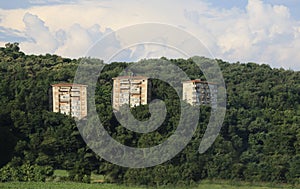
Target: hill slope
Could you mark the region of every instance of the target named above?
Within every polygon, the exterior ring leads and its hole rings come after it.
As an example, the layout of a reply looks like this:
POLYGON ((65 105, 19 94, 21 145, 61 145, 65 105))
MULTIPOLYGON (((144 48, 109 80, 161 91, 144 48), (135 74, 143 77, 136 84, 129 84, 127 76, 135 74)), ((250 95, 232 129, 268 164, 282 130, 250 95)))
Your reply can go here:
MULTIPOLYGON (((199 127, 193 139, 183 151, 170 161, 155 167, 144 169, 129 169, 110 164, 91 152, 81 138, 73 119, 64 115, 51 112, 49 102, 49 92, 50 84, 60 82, 72 82, 76 70, 80 60, 73 60, 54 55, 37 56, 33 55, 26 55, 19 51, 18 44, 9 44, 4 48, 0 48, 0 166, 4 168, 0 170, 0 181, 19 180, 43 180, 44 177, 38 178, 34 177, 38 169, 48 166, 48 169, 65 169, 70 171, 70 180, 85 181, 91 172, 106 174, 106 179, 114 182, 153 185, 184 183, 188 184, 204 179, 235 179, 251 181, 288 182, 300 182, 300 72, 280 69, 273 69, 266 65, 235 63, 231 64, 218 60, 220 66, 223 73, 227 89, 227 114, 221 132, 213 146, 204 154, 200 155, 197 150, 209 117, 209 108, 204 106, 199 122, 199 127), (23 176, 27 174, 30 169, 33 175, 23 176), (35 169, 29 167, 40 166, 35 169)), ((96 101, 98 113, 109 133, 117 140, 127 145, 141 147, 152 146, 161 142, 172 133, 178 122, 178 98, 171 87, 160 81, 153 80, 153 96, 166 100, 169 116, 162 126, 155 132, 143 135, 134 133, 122 127, 117 121, 113 114, 110 103, 112 84, 111 78, 117 76, 129 63, 113 63, 105 66, 103 73, 99 79, 96 91, 96 101)), ((170 61, 180 67, 192 78, 203 77, 201 73, 190 59, 186 60, 179 59, 170 61)), ((133 115, 141 120, 149 117, 148 106, 141 106, 132 110, 133 115)), ((38 172, 42 175, 51 175, 51 171, 38 172)))

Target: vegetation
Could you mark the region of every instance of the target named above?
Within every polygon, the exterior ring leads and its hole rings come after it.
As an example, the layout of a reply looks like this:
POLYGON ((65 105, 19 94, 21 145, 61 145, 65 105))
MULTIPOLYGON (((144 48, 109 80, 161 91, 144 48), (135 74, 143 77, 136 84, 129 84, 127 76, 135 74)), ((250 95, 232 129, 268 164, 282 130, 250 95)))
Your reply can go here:
MULTIPOLYGON (((201 114, 198 128, 192 140, 184 150, 171 160, 161 165, 149 168, 137 169, 124 168, 107 162, 95 154, 86 146, 79 133, 74 120, 68 116, 52 112, 49 97, 50 84, 61 82, 72 82, 80 60, 74 60, 54 55, 47 54, 43 56, 27 55, 20 51, 18 44, 14 43, 0 49, 0 181, 43 181, 47 178, 53 177, 53 170, 67 170, 68 174, 66 180, 89 183, 91 174, 102 174, 106 182, 112 182, 120 184, 157 186, 166 185, 193 185, 205 179, 219 179, 254 182, 267 182, 295 184, 300 182, 300 72, 281 69, 273 69, 266 65, 234 63, 230 64, 217 59, 223 73, 227 89, 227 111, 224 123, 220 134, 212 147, 204 154, 198 154, 199 143, 204 132, 210 115, 210 107, 201 107, 201 114)), ((113 63, 105 66, 96 86, 96 104, 99 116, 108 132, 118 141, 126 145, 141 147, 152 146, 159 143, 169 136, 176 128, 180 113, 178 109, 178 97, 172 88, 162 81, 153 80, 153 97, 165 100, 168 112, 167 117, 163 124, 157 131, 146 134, 137 134, 121 126, 114 116, 111 105, 112 77, 117 77, 130 63, 113 63)), ((177 65, 192 78, 203 78, 201 71, 197 69, 192 60, 175 59, 170 61, 177 65)), ((148 106, 140 106, 131 110, 134 116, 141 120, 149 118, 148 106)), ((43 183, 29 183, 30 187, 37 188, 36 184, 44 187, 43 183)), ((12 188, 19 183, 9 183, 12 188)), ((69 184, 74 187, 86 185, 69 184)), ((204 57, 202 61, 210 61, 204 57)), ((68 188, 68 182, 64 187, 68 188)))
MULTIPOLYGON (((19 189, 19 188, 26 189, 42 189, 40 188, 47 189, 80 189, 84 188, 91 189, 138 189, 153 188, 155 187, 137 186, 131 186, 112 184, 88 184, 84 183, 64 182, 65 183, 57 182, 46 183, 42 182, 28 182, 24 183, 18 182, 13 182, 9 183, 0 183, 0 188, 19 189)), ((251 189, 295 189, 300 188, 300 187, 289 185, 272 185, 268 186, 263 184, 261 185, 256 185, 254 186, 250 184, 252 183, 243 183, 245 184, 240 183, 234 184, 230 183, 216 183, 214 184, 209 182, 206 182, 202 183, 197 186, 188 187, 184 186, 173 187, 163 186, 157 188, 168 189, 185 189, 187 188, 198 189, 251 189)))

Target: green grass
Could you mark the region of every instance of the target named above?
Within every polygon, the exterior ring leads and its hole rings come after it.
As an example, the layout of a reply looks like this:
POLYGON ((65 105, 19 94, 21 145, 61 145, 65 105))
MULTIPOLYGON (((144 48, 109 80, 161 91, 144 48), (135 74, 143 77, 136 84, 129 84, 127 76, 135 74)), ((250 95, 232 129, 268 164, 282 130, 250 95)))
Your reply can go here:
POLYGON ((104 176, 102 175, 100 175, 92 173, 91 176, 91 182, 94 183, 103 183, 104 181, 104 176))
MULTIPOLYGON (((24 182, 26 183, 18 182, 13 182, 9 183, 0 183, 0 189, 54 189, 144 189, 148 188, 149 189, 149 187, 136 187, 112 184, 88 184, 69 182, 49 182, 44 183, 36 182, 38 183, 32 182, 24 182)), ((235 186, 227 184, 216 184, 204 183, 192 188, 195 189, 268 189, 283 188, 285 189, 300 188, 300 187, 296 187, 288 186, 289 185, 275 187, 273 186, 268 187, 266 186, 252 186, 248 185, 249 183, 244 184, 246 185, 235 185, 235 186)), ((178 189, 183 189, 190 188, 192 187, 178 187, 178 189)), ((175 187, 162 187, 165 189, 170 189, 175 187)))
MULTIPOLYGON (((0 183, 0 189, 154 189, 155 187, 130 186, 113 184, 101 183, 104 182, 104 175, 91 174, 91 180, 92 184, 88 184, 71 182, 59 182, 63 180, 58 179, 48 182, 16 182, 0 183)), ((158 187, 164 189, 185 189, 189 188, 198 189, 300 189, 300 185, 296 186, 289 185, 283 184, 261 183, 255 183, 234 181, 218 180, 203 180, 199 185, 192 187, 185 186, 181 187, 180 186, 176 187, 167 186, 163 187, 158 187)), ((65 170, 55 170, 53 176, 59 178, 68 177, 68 172, 65 170)))
POLYGON ((68 177, 68 172, 65 170, 55 170, 53 174, 54 176, 61 177, 68 177))
POLYGON ((218 188, 233 189, 239 188, 246 189, 300 189, 300 185, 295 186, 288 184, 280 183, 282 184, 277 183, 273 183, 257 182, 236 181, 233 180, 203 180, 197 189, 207 188, 220 189, 218 188), (209 187, 212 186, 214 187, 209 187))
MULTIPOLYGON (((104 176, 102 175, 100 175, 92 173, 91 176, 91 182, 94 183, 103 183, 104 181, 104 176)), ((65 170, 55 170, 53 175, 54 177, 58 177, 60 178, 65 177, 65 178, 69 176, 67 171, 65 170)))
MULTIPOLYGON (((50 182, 46 183, 36 182, 27 182, 23 183, 19 182, 13 182, 9 183, 0 183, 0 189, 47 189, 129 189, 129 187, 121 186, 117 185, 103 184, 86 184, 82 183, 66 182, 50 182)), ((141 188, 135 187, 132 188, 135 189, 139 189, 141 188)))

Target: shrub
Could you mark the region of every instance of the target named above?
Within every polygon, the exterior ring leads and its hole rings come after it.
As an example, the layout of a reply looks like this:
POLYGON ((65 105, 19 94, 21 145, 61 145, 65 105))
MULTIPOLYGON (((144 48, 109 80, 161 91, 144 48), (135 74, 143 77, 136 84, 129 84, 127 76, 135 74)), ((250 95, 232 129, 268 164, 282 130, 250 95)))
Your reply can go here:
POLYGON ((17 167, 13 167, 11 164, 8 164, 1 169, 0 170, 0 180, 1 182, 18 181, 28 181, 43 182, 45 181, 47 177, 49 177, 53 175, 53 168, 49 166, 45 166, 31 165, 28 163, 26 163, 22 165, 17 167))

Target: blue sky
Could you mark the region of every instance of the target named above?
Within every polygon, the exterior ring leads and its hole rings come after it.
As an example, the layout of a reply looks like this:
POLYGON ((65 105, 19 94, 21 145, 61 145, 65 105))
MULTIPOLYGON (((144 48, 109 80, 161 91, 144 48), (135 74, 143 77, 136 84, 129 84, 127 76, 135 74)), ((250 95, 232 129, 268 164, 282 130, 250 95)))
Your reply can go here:
MULTIPOLYGON (((288 69, 300 70, 300 19, 300 4, 298 0, 188 0, 153 0, 149 1, 143 0, 128 0, 124 1, 118 0, 12 0, 8 1, 0 1, 0 46, 8 42, 19 42, 22 51, 32 54, 40 54, 51 53, 74 58, 82 57, 93 44, 108 33, 132 25, 149 22, 169 24, 181 28, 197 37, 215 57, 231 62, 253 62, 269 64, 273 67, 282 67, 288 69)), ((123 60, 134 60, 138 59, 165 56, 174 56, 170 51, 159 50, 152 47, 141 46, 125 50, 123 60)), ((116 37, 113 41, 113 48, 122 46, 125 42, 116 37)), ((168 44, 168 39, 160 39, 164 43, 168 44)), ((203 54, 203 56, 211 56, 211 54, 203 54)), ((138 37, 138 35, 130 37, 138 37)))
POLYGON ((33 6, 44 5, 44 6, 51 5, 66 4, 70 3, 74 3, 77 1, 73 0, 11 0, 7 1, 0 1, 0 7, 3 9, 13 9, 24 8, 28 8, 33 6))
MULTIPOLYGON (((300 4, 299 0, 263 0, 263 2, 274 5, 283 5, 288 7, 290 11, 292 17, 297 18, 295 19, 300 19, 300 4)), ((244 9, 246 6, 248 2, 247 0, 206 0, 206 2, 213 4, 211 5, 216 7, 228 9, 236 7, 239 8, 244 9)))
MULTIPOLYGON (((0 8, 5 9, 30 8, 28 7, 39 5, 55 5, 60 4, 75 3, 78 1, 76 0, 12 0, 8 1, 0 1, 0 8)), ((248 1, 246 0, 205 0, 206 2, 211 4, 213 6, 221 8, 228 9, 236 7, 243 9, 247 5, 248 1)), ((300 18, 300 2, 297 0, 263 0, 263 2, 275 5, 276 4, 280 4, 288 7, 290 10, 292 16, 298 19, 300 18)))

